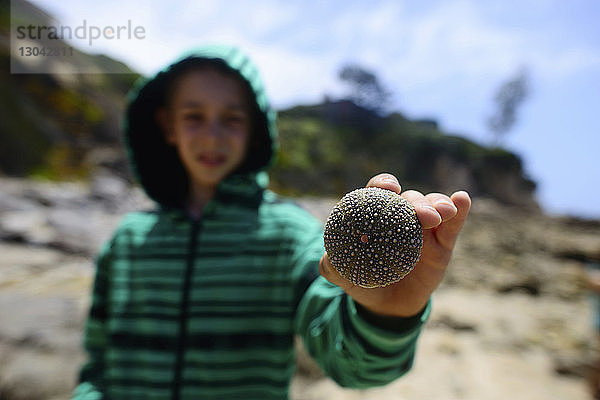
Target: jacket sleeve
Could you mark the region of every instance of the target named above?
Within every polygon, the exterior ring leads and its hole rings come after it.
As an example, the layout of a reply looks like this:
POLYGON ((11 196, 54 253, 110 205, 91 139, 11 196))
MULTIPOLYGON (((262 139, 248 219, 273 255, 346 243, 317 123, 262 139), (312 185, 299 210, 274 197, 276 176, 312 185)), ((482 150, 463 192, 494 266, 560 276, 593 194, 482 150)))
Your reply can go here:
POLYGON ((97 258, 97 266, 92 295, 91 305, 89 314, 85 329, 84 346, 88 356, 88 360, 81 370, 79 377, 79 383, 72 394, 71 399, 78 400, 96 400, 104 398, 103 386, 104 364, 104 356, 107 343, 107 334, 106 330, 107 310, 108 276, 110 272, 111 257, 110 250, 110 243, 107 243, 100 252, 97 258))
POLYGON ((415 354, 417 340, 423 325, 429 316, 430 303, 416 316, 409 318, 382 318, 370 313, 358 305, 337 286, 330 283, 318 274, 318 261, 323 253, 322 234, 315 230, 298 250, 295 260, 295 267, 303 271, 304 281, 310 276, 313 281, 306 288, 298 303, 294 326, 296 333, 300 335, 308 352, 325 372, 329 376, 341 386, 355 388, 366 388, 388 384, 404 374, 412 367, 415 354))

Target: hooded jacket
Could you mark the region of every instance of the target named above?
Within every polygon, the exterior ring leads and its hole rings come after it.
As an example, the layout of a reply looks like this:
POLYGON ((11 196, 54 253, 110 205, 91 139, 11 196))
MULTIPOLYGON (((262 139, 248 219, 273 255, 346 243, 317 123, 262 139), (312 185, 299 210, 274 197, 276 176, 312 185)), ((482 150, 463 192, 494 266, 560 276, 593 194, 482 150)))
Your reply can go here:
POLYGON ((72 395, 75 399, 286 399, 294 368, 294 336, 301 336, 306 348, 325 372, 342 386, 361 388, 387 384, 411 369, 419 330, 428 316, 428 308, 415 318, 403 321, 390 329, 366 317, 342 290, 318 275, 318 262, 324 251, 321 225, 303 209, 267 190, 266 171, 277 151, 275 114, 270 108, 256 68, 241 52, 232 47, 214 46, 190 52, 155 76, 138 84, 130 96, 126 119, 125 139, 134 171, 144 190, 157 204, 157 209, 128 214, 98 255, 96 276, 84 344, 90 358, 80 373, 80 382, 72 395), (201 220, 191 219, 179 205, 187 189, 187 177, 173 148, 167 144, 153 116, 158 107, 163 105, 168 81, 176 69, 194 57, 220 60, 243 77, 254 96, 259 115, 254 124, 253 147, 242 167, 221 182, 214 197, 204 210, 201 220))

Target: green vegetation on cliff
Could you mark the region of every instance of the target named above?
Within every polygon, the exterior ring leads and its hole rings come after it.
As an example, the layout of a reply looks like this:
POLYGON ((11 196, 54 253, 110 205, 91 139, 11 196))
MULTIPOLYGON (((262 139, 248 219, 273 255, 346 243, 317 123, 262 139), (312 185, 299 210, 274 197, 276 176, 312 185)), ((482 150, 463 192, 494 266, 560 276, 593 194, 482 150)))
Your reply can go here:
MULTIPOLYGON (((139 74, 129 69, 122 63, 107 56, 87 54, 74 49, 72 57, 64 58, 56 74, 25 73, 17 74, 11 73, 10 40, 10 23, 9 2, 1 2, 0 7, 0 118, 0 137, 2 141, 0 148, 0 174, 43 177, 52 179, 85 177, 88 171, 84 161, 88 152, 100 144, 113 144, 118 142, 122 111, 125 99, 125 95, 139 74), (64 73, 67 71, 77 71, 92 70, 99 72, 91 74, 64 73), (121 74, 109 74, 102 71, 127 71, 121 74)), ((49 17, 29 2, 23 1, 18 10, 26 14, 25 21, 39 20, 41 24, 49 24, 49 17)), ((57 40, 55 46, 69 46, 64 42, 57 40)), ((26 72, 29 66, 19 64, 21 70, 26 72)))
POLYGON ((520 158, 515 154, 499 148, 487 148, 461 137, 447 135, 439 130, 435 121, 412 121, 397 113, 381 116, 345 100, 310 106, 300 106, 279 112, 282 153, 273 171, 273 188, 289 194, 306 194, 336 196, 366 184, 365 180, 377 173, 384 171, 396 174, 404 187, 427 191, 449 192, 462 189, 469 190, 473 195, 493 197, 510 204, 534 206, 533 193, 536 184, 525 176, 520 158))

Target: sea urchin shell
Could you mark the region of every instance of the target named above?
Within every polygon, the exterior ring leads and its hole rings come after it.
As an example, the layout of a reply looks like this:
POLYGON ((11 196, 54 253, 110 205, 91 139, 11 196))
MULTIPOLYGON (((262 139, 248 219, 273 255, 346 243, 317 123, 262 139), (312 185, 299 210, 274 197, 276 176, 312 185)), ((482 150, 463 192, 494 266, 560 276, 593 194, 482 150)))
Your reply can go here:
POLYGON ((325 225, 324 238, 325 248, 332 264, 341 275, 356 285, 367 288, 383 287, 402 279, 413 269, 419 259, 423 242, 423 232, 414 207, 399 195, 392 191, 373 187, 355 190, 345 195, 333 209, 325 225))

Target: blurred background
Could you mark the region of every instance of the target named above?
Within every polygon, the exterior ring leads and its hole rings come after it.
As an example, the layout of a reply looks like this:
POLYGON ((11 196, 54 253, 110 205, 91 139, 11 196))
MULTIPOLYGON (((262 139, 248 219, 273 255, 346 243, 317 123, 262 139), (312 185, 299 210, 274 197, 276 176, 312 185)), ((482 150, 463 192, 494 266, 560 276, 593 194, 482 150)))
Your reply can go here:
POLYGON ((323 220, 336 199, 383 170, 397 175, 404 188, 445 192, 466 189, 474 196, 473 212, 460 239, 448 277, 434 299, 434 313, 424 333, 414 372, 388 387, 360 392, 344 391, 322 375, 302 353, 292 391, 293 399, 420 398, 443 399, 588 399, 586 380, 598 351, 585 272, 600 264, 600 203, 600 164, 595 160, 600 144, 600 3, 593 0, 517 2, 435 1, 422 2, 394 1, 231 1, 103 1, 0 0, 0 361, 0 399, 67 399, 83 357, 79 345, 94 268, 93 256, 124 213, 151 204, 134 184, 119 137, 127 91, 138 78, 154 74, 184 51, 198 45, 220 43, 239 45, 258 65, 279 118, 282 153, 271 174, 273 189, 296 199, 323 220), (30 57, 20 49, 44 43, 29 26, 83 26, 80 37, 45 42, 70 51, 67 57, 30 57), (126 27, 121 38, 92 37, 90 27, 126 27))

